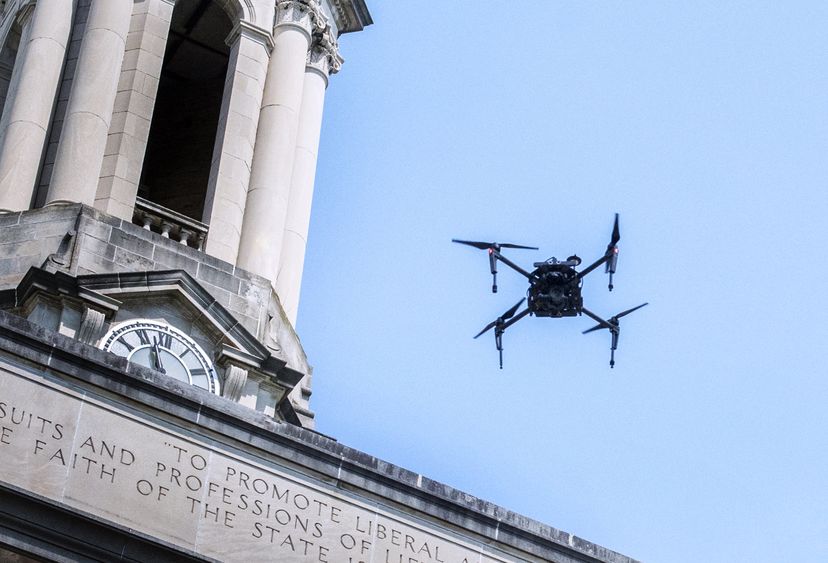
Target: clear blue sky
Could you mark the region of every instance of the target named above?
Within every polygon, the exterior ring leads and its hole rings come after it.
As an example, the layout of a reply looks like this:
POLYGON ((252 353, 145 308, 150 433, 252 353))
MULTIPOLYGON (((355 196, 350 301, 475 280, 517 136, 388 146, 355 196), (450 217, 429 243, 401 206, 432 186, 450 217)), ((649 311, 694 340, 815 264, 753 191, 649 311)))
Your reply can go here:
POLYGON ((472 1, 424 2, 370 0, 375 26, 341 40, 346 63, 329 88, 298 329, 315 371, 313 404, 321 431, 364 451, 633 557, 650 562, 826 562, 828 554, 828 151, 828 2, 701 1, 693 2, 472 1), (621 252, 615 292, 608 293, 602 272, 586 278, 585 305, 606 317, 647 300, 651 305, 624 319, 616 369, 608 369, 608 334, 581 335, 590 319, 524 319, 505 334, 505 370, 499 371, 493 337, 471 337, 524 295, 526 283, 504 269, 498 295, 492 295, 484 252, 449 243, 452 237, 539 245, 540 251, 514 251, 508 255, 527 267, 551 256, 597 258, 607 246, 613 212, 621 213, 621 252))

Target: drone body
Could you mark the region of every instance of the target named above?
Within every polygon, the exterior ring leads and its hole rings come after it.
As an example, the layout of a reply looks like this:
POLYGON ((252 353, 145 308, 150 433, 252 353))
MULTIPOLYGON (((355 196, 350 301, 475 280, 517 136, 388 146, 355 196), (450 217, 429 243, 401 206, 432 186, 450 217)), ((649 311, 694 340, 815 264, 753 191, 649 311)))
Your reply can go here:
POLYGON ((529 285, 527 296, 483 329, 475 338, 494 328, 496 345, 500 358, 500 366, 502 370, 502 336, 506 329, 527 315, 556 318, 578 316, 584 313, 599 324, 583 332, 585 333, 608 328, 612 337, 610 367, 614 367, 614 356, 620 333, 619 318, 648 304, 645 303, 611 317, 608 322, 584 307, 582 295, 583 278, 601 265, 605 265, 605 270, 609 275, 609 291, 613 289, 613 275, 616 270, 619 250, 617 244, 620 240, 619 217, 616 213, 610 243, 602 257, 581 271, 575 270, 582 262, 576 254, 560 262, 554 257, 544 262, 535 262, 533 271, 528 272, 501 254, 501 249, 505 248, 537 250, 538 248, 508 243, 492 243, 452 239, 452 241, 488 251, 490 268, 493 279, 492 292, 497 293, 497 263, 501 262, 528 279, 529 285), (528 306, 521 313, 515 314, 525 300, 528 306))
POLYGON ((531 274, 528 295, 528 306, 532 315, 540 317, 550 317, 577 316, 583 310, 583 299, 581 295, 582 282, 574 268, 580 260, 568 260, 564 262, 559 262, 553 258, 543 263, 535 263, 536 268, 531 274))

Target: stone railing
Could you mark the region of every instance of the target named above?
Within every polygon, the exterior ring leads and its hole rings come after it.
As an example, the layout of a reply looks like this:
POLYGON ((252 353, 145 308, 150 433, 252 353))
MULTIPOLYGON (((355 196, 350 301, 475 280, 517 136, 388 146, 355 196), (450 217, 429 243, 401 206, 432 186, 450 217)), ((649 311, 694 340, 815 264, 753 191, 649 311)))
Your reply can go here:
POLYGON ((150 201, 137 197, 132 222, 148 230, 158 233, 163 237, 171 239, 198 250, 203 250, 208 231, 207 225, 150 201))

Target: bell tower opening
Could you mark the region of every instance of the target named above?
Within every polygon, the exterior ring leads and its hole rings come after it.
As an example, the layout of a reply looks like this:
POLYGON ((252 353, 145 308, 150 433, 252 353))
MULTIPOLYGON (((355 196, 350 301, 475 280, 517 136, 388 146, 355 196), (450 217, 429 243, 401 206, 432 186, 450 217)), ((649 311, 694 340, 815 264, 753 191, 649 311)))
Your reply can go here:
MULTIPOLYGON (((5 45, 0 50, 0 115, 4 107, 6 98, 8 94, 13 70, 16 59, 21 37, 21 32, 19 24, 15 22, 12 27, 7 37, 5 45)), ((0 8, 0 13, 6 9, 5 3, 0 8)))
POLYGON ((178 0, 173 13, 138 192, 140 197, 194 219, 201 220, 203 211, 228 64, 230 48, 224 43, 234 24, 225 10, 214 0, 178 0))

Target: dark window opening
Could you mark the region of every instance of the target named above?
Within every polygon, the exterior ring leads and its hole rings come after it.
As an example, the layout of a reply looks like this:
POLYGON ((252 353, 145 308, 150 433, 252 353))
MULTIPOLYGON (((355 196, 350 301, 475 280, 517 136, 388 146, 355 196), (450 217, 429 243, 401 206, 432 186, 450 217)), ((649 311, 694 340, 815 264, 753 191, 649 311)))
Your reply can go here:
POLYGON ((0 116, 4 107, 10 85, 13 69, 15 64, 21 37, 21 31, 19 25, 15 23, 7 36, 6 43, 0 51, 0 116))
POLYGON ((232 22, 219 4, 211 0, 179 0, 174 9, 143 166, 138 195, 147 200, 197 220, 201 220, 206 194, 230 51, 225 41, 232 28, 232 22))

